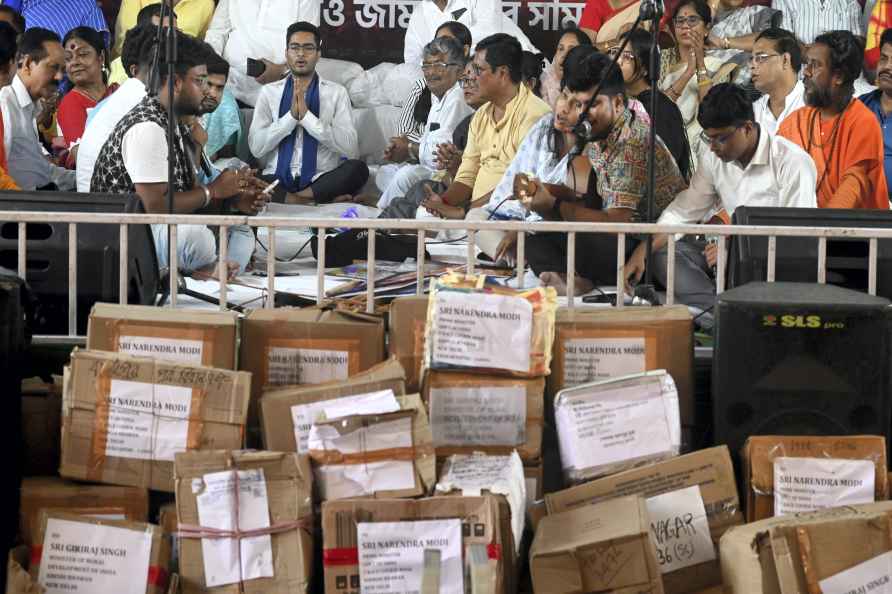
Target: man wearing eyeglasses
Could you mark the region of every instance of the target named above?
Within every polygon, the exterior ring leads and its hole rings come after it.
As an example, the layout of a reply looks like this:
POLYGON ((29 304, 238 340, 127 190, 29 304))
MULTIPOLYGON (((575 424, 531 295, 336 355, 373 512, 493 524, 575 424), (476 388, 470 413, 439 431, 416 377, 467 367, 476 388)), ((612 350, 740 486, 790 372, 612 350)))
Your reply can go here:
POLYGON ((796 143, 812 156, 818 173, 817 192, 818 206, 824 208, 889 208, 887 181, 883 170, 884 158, 882 132, 875 116, 862 102, 853 99, 855 81, 861 73, 863 60, 863 48, 850 31, 833 31, 819 36, 807 50, 804 74, 805 98, 807 106, 790 115, 780 126, 778 134, 796 143))
POLYGON ((756 121, 763 129, 772 134, 776 134, 780 123, 788 116, 805 105, 804 98, 804 85, 799 79, 799 74, 802 64, 802 55, 799 43, 790 32, 777 28, 771 28, 760 33, 756 39, 751 57, 751 69, 752 81, 756 89, 765 94, 753 104, 756 121))
MULTIPOLYGON (((756 123, 751 103, 742 87, 727 83, 713 86, 699 106, 698 120, 702 128, 701 141, 710 148, 703 152, 688 189, 680 192, 658 219, 659 224, 696 224, 709 214, 723 209, 731 216, 738 206, 815 207, 815 166, 808 154, 791 141, 768 133, 756 123)), ((676 299, 680 302, 707 311, 713 307, 715 299, 715 282, 713 270, 717 257, 716 246, 688 237, 676 243, 675 277, 676 299)), ((667 235, 653 238, 653 269, 656 279, 665 286, 668 266, 667 235)), ((642 243, 635 250, 626 265, 625 276, 635 282, 641 279, 646 263, 646 246, 642 243)), ((702 328, 711 328, 711 316, 707 314, 697 319, 702 328)))
POLYGON ((460 41, 450 37, 439 37, 427 44, 424 49, 424 57, 421 65, 426 85, 431 93, 431 105, 419 143, 409 142, 408 149, 408 162, 398 164, 399 160, 390 150, 384 156, 395 163, 382 166, 376 176, 376 182, 382 194, 377 203, 378 208, 386 208, 394 198, 404 196, 418 182, 429 179, 438 168, 436 160, 436 152, 439 144, 451 142, 453 132, 460 122, 474 111, 465 103, 461 86, 457 83, 465 63, 464 50, 460 41))
POLYGON ((286 59, 290 74, 283 80, 266 85, 260 90, 248 138, 250 150, 262 165, 262 178, 268 181, 278 180, 279 184, 272 195, 273 201, 300 204, 325 204, 343 196, 352 196, 366 183, 369 174, 366 164, 357 158, 359 150, 352 109, 347 91, 341 85, 321 78, 315 70, 321 56, 322 42, 319 28, 308 22, 300 21, 289 26, 286 36, 286 59))

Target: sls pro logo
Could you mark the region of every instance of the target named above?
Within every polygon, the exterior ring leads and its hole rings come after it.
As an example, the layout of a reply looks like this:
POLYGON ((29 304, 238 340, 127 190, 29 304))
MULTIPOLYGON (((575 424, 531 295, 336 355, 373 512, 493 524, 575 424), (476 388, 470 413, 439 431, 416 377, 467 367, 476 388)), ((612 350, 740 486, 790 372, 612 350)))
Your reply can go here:
POLYGON ((783 315, 779 316, 771 315, 762 315, 762 325, 765 327, 775 327, 805 329, 841 329, 845 328, 844 322, 827 321, 823 321, 820 315, 783 315))

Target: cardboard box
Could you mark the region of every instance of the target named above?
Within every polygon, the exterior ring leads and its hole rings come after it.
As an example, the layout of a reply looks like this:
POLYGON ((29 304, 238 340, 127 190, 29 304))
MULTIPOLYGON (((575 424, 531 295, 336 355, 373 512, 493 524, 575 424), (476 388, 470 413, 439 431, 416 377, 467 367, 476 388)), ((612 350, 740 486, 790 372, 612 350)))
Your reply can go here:
POLYGON ((61 385, 43 382, 40 378, 32 378, 22 382, 21 417, 21 426, 23 442, 22 469, 23 476, 38 476, 53 475, 58 471, 61 442, 61 412, 62 408, 61 385))
POLYGON ((429 371, 425 374, 423 396, 429 411, 437 456, 441 458, 456 454, 482 452, 492 455, 507 455, 516 449, 524 463, 535 464, 541 460, 544 419, 544 378, 529 379, 491 376, 451 372, 429 371))
POLYGON ((543 500, 544 494, 544 466, 542 462, 533 466, 524 466, 525 483, 527 495, 527 506, 528 510, 535 502, 543 500))
POLYGON ((417 497, 430 494, 436 482, 436 466, 429 422, 419 394, 396 396, 399 412, 344 416, 328 421, 316 421, 308 439, 309 456, 312 462, 320 500, 329 500, 371 496, 385 498, 417 497), (398 488, 381 488, 383 484, 402 485, 398 488), (361 444, 361 451, 355 451, 356 444, 361 444), (372 444, 385 445, 390 447, 373 447, 372 444))
POLYGON ((67 380, 64 399, 61 475, 70 478, 106 483, 144 487, 161 491, 173 492, 173 456, 178 451, 199 449, 242 448, 250 387, 250 374, 181 364, 153 359, 99 351, 75 351, 66 372, 67 380))
POLYGON ((383 319, 374 316, 338 311, 326 311, 313 307, 301 309, 283 308, 253 310, 243 319, 239 364, 240 369, 252 373, 251 411, 248 424, 255 426, 260 400, 263 390, 276 386, 316 384, 347 379, 385 359, 383 319))
POLYGON ((693 390, 693 367, 694 357, 692 316, 684 305, 663 307, 643 308, 559 308, 556 317, 556 330, 552 373, 548 379, 548 394, 553 397, 562 389, 589 382, 645 371, 664 369, 673 377, 678 391, 683 431, 691 432, 695 424, 693 390))
MULTIPOLYGON (((177 514, 181 525, 200 527, 198 499, 208 487, 206 475, 230 470, 262 472, 271 525, 297 523, 294 527, 270 534, 274 577, 253 579, 226 586, 207 587, 202 542, 199 538, 180 538, 179 574, 181 591, 185 594, 217 592, 221 593, 242 592, 249 594, 291 594, 308 592, 312 568, 313 550, 312 530, 311 473, 307 459, 291 453, 242 451, 206 451, 178 453, 175 461, 177 514)), ((257 491, 257 487, 245 485, 240 487, 240 491, 257 491)), ((229 491, 234 494, 234 482, 229 491)))
POLYGON ((396 396, 405 394, 405 372, 396 359, 392 358, 346 380, 328 382, 323 384, 278 388, 264 391, 261 399, 263 448, 272 451, 297 452, 298 448, 293 414, 296 407, 352 396, 391 389, 396 396))
POLYGON ((425 328, 428 304, 428 295, 401 297, 394 299, 390 305, 389 320, 388 348, 391 356, 395 356, 405 370, 406 376, 406 388, 410 393, 421 392, 421 370, 423 362, 425 328))
POLYGON ((137 356, 155 357, 178 362, 230 370, 236 369, 236 343, 238 314, 234 312, 184 310, 149 306, 96 303, 91 312, 88 326, 87 349, 120 352, 137 356))
POLYGON ((46 590, 34 581, 28 572, 28 568, 30 563, 30 551, 28 546, 19 546, 9 550, 7 566, 7 578, 5 590, 6 594, 45 594, 46 590))
POLYGON ((404 523, 437 520, 461 520, 462 552, 467 560, 470 551, 482 546, 486 551, 484 563, 494 572, 495 585, 490 591, 500 594, 510 594, 516 591, 516 562, 506 504, 491 496, 471 497, 444 496, 417 500, 372 499, 355 499, 322 503, 322 523, 325 594, 350 594, 361 591, 357 523, 397 522, 404 523))
POLYGON ((834 508, 806 514, 770 518, 732 528, 725 533, 720 542, 721 565, 726 591, 735 594, 787 594, 800 592, 798 579, 801 575, 801 558, 798 554, 798 538, 789 540, 798 528, 804 528, 812 547, 809 560, 824 572, 834 571, 845 564, 849 567, 883 552, 883 547, 892 546, 889 540, 889 524, 892 513, 892 502, 884 501, 871 504, 834 508), (781 579, 785 588, 793 588, 781 590, 781 579))
MULTIPOLYGON (((743 516, 739 501, 732 462, 727 446, 719 446, 684 455, 662 462, 616 474, 544 496, 548 513, 557 513, 586 506, 622 496, 637 495, 647 498, 698 485, 707 516, 711 538, 716 547, 722 535, 730 528, 743 523, 743 516)), ((719 585, 722 581, 717 553, 715 559, 662 575, 666 594, 680 594, 719 585)))
POLYGON ((650 538, 648 512, 643 498, 629 496, 550 515, 540 521, 530 552, 530 565, 534 590, 537 594, 632 593, 663 594, 663 589, 655 550, 650 538))
POLYGON ((176 536, 178 529, 178 523, 175 503, 171 502, 161 506, 158 513, 158 524, 161 528, 166 539, 168 540, 171 551, 170 566, 172 572, 177 572, 179 569, 179 541, 176 536))
POLYGON ((880 436, 752 436, 746 442, 742 452, 743 480, 745 492, 746 518, 748 522, 769 518, 775 515, 775 462, 777 458, 803 458, 871 461, 875 466, 875 501, 888 500, 888 481, 885 438, 880 436))
POLYGON ((144 522, 148 520, 149 496, 147 489, 134 487, 88 485, 78 484, 55 477, 34 477, 23 479, 20 490, 20 509, 19 528, 20 536, 25 544, 33 544, 32 534, 40 528, 39 515, 42 509, 83 509, 88 508, 121 510, 127 520, 134 522, 144 522))
POLYGON ((104 592, 121 591, 135 581, 140 584, 145 579, 145 594, 163 594, 167 592, 169 576, 168 562, 170 551, 159 527, 152 524, 123 521, 91 519, 69 514, 56 512, 41 514, 41 538, 33 545, 29 570, 32 579, 46 586, 51 582, 59 585, 53 591, 72 590, 76 587, 83 592, 104 592), (41 581, 41 564, 50 564, 53 570, 41 581))

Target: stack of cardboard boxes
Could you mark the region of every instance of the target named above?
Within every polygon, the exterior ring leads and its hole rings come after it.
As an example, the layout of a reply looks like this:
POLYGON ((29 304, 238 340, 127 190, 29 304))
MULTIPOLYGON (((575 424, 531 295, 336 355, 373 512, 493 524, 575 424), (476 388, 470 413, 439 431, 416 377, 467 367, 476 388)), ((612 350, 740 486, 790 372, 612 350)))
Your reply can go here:
POLYGON ((253 311, 239 323, 235 315, 99 304, 91 316, 87 348, 75 351, 59 387, 31 382, 25 424, 32 474, 59 467, 61 477, 28 477, 21 488, 20 547, 9 556, 7 593, 130 594, 436 592, 442 594, 512 594, 530 588, 537 593, 761 594, 879 592, 892 582, 892 521, 885 438, 877 436, 757 436, 746 442, 738 475, 725 445, 689 452, 693 418, 691 317, 684 308, 556 310, 549 292, 493 289, 474 277, 451 275, 428 296, 396 299, 391 307, 386 360, 383 319, 313 308, 253 311), (626 411, 646 392, 666 415, 670 447, 646 455, 626 444, 627 461, 600 465, 593 449, 582 457, 568 445, 565 409, 581 410, 606 393, 626 411), (544 468, 565 472, 544 494, 544 468), (40 432, 56 435, 59 446, 44 445, 40 432), (588 460, 593 465, 567 465, 567 458, 588 460), (560 450, 565 460, 545 457, 560 450))

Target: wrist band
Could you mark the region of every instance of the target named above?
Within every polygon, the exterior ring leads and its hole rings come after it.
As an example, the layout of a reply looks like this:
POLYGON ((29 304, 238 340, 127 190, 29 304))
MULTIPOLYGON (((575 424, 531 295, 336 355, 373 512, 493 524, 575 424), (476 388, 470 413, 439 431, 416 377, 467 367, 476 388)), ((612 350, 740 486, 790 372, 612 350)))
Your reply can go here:
POLYGON ((205 185, 198 186, 204 191, 205 197, 205 201, 202 207, 202 209, 208 206, 212 199, 212 194, 210 189, 205 185))

